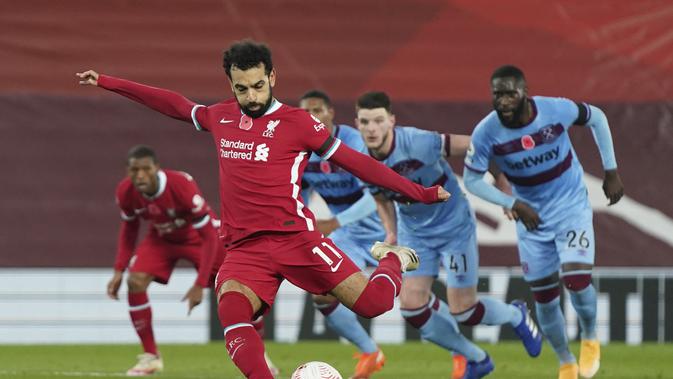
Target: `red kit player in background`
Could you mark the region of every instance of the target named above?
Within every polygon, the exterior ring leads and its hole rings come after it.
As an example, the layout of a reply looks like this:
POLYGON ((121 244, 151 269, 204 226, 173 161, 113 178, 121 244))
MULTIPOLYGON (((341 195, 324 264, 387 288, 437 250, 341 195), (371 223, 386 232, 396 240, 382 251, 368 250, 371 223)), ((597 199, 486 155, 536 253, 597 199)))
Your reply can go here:
POLYGON ((282 104, 271 93, 277 79, 270 51, 265 45, 248 40, 235 43, 224 53, 223 64, 235 98, 208 106, 197 104, 177 93, 101 74, 91 70, 77 74, 80 84, 98 86, 120 94, 171 117, 191 123, 199 130, 209 131, 214 139, 220 170, 221 231, 227 254, 217 278, 218 312, 224 331, 227 350, 232 360, 247 378, 262 379, 273 378, 265 362, 263 342, 252 327, 251 320, 272 305, 279 286, 284 279, 313 294, 331 294, 356 313, 367 318, 375 317, 391 309, 402 285, 401 271, 418 267, 418 258, 412 249, 378 243, 371 249, 382 260, 369 279, 358 268, 332 241, 316 230, 314 217, 301 198, 301 178, 311 152, 335 163, 369 183, 386 188, 427 204, 446 200, 449 195, 441 186, 426 188, 409 181, 367 155, 356 152, 331 135, 324 124, 302 109, 282 104))
POLYGON ((127 155, 127 177, 120 182, 116 190, 116 201, 121 210, 122 220, 117 254, 114 266, 114 274, 107 287, 108 296, 117 300, 124 270, 129 267, 129 274, 127 280, 130 317, 143 345, 144 352, 135 366, 128 370, 127 374, 136 376, 147 375, 163 370, 163 363, 158 352, 154 338, 152 324, 152 312, 146 291, 152 280, 162 284, 167 284, 178 259, 187 259, 199 270, 196 280, 183 299, 188 301, 188 312, 202 302, 203 288, 210 286, 219 267, 224 258, 224 251, 219 244, 214 215, 191 176, 183 172, 160 169, 155 153, 150 147, 140 145, 132 148, 127 155), (146 236, 136 248, 136 242, 140 226, 140 219, 144 219, 151 223, 146 236))
MULTIPOLYGON (((127 177, 120 182, 116 190, 116 201, 121 210, 122 221, 113 278, 108 283, 107 294, 117 300, 124 269, 129 265, 129 275, 127 279, 130 317, 143 345, 144 353, 138 356, 138 363, 126 373, 131 376, 142 376, 152 374, 163 370, 163 363, 155 343, 152 325, 152 312, 146 291, 152 280, 162 284, 167 284, 178 259, 189 260, 198 270, 197 280, 182 299, 188 301, 188 312, 201 303, 203 296, 203 288, 212 286, 217 272, 224 258, 224 250, 217 240, 217 227, 220 223, 203 197, 196 183, 190 175, 184 172, 161 169, 154 150, 147 146, 139 145, 132 148, 127 155, 127 177), (148 234, 136 249, 136 242, 140 226, 140 218, 151 222, 148 234), (131 259, 135 250, 135 259, 131 259)), ((258 332, 262 333, 264 325, 261 316, 253 323, 258 332)), ((266 355, 267 365, 275 375, 279 371, 266 355)))

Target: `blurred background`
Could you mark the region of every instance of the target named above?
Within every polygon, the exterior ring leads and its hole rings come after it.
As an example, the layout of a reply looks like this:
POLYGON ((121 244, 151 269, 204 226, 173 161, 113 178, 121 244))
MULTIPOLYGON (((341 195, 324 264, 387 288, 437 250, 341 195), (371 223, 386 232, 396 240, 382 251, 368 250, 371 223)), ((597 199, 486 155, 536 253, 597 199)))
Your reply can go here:
MULTIPOLYGON (((216 153, 210 136, 101 89, 78 87, 74 73, 89 69, 177 91, 206 105, 232 96, 221 62, 221 53, 233 41, 249 37, 270 45, 279 78, 273 95, 292 106, 305 91, 315 88, 328 92, 335 104, 338 122, 353 125, 355 99, 366 90, 388 91, 399 123, 442 132, 469 134, 476 123, 490 111, 489 76, 495 67, 512 63, 525 70, 531 95, 561 96, 601 106, 610 121, 620 172, 628 196, 609 209, 601 191, 602 166, 590 131, 577 126, 570 133, 583 165, 594 209, 597 251, 595 282, 599 290, 599 336, 603 342, 673 341, 673 139, 673 0, 532 1, 495 2, 483 0, 301 1, 131 0, 87 1, 24 0, 20 2, 0 1, 0 188, 0 343, 69 342, 136 342, 135 333, 129 324, 125 302, 107 300, 104 286, 111 275, 119 223, 113 190, 125 174, 125 154, 133 144, 153 145, 163 166, 193 174, 210 203, 218 209, 216 153)), ((478 215, 482 273, 480 290, 503 298, 530 297, 519 273, 513 224, 506 221, 498 208, 471 198, 478 215)), ((181 268, 167 287, 155 286, 150 290, 159 341, 200 342, 222 335, 217 322, 210 326, 211 315, 207 303, 188 319, 179 300, 193 279, 193 269, 181 268)), ((268 323, 267 337, 281 341, 331 337, 301 291, 285 284, 268 323)), ((381 342, 398 342, 418 337, 406 328, 398 312, 391 312, 369 325, 381 342)), ((493 341, 509 337, 497 327, 475 327, 474 338, 493 341)), ((462 160, 451 160, 455 173, 462 174, 462 160)), ((569 313, 572 337, 576 320, 569 313)))

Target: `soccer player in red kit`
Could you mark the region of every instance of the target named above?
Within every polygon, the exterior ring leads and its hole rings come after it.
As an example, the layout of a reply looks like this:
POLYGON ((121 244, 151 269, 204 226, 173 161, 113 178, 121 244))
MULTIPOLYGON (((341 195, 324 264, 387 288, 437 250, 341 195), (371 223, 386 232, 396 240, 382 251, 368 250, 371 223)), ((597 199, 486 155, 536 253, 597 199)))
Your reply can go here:
POLYGON ((281 282, 286 279, 301 288, 315 294, 331 294, 356 313, 370 319, 391 309, 400 289, 402 271, 416 268, 419 260, 412 249, 378 243, 372 249, 381 258, 379 266, 368 279, 342 251, 316 230, 314 217, 301 198, 301 178, 311 152, 335 163, 369 183, 383 187, 427 204, 446 200, 450 195, 439 186, 425 188, 402 177, 372 158, 353 150, 332 136, 323 124, 304 110, 283 104, 273 97, 272 90, 276 82, 276 72, 272 63, 270 50, 264 45, 247 40, 235 43, 224 53, 223 65, 236 98, 208 106, 197 104, 177 93, 101 74, 91 70, 77 74, 81 84, 97 86, 116 92, 169 116, 192 123, 199 130, 209 131, 214 139, 220 170, 221 230, 227 254, 216 281, 219 315, 224 331, 227 350, 232 360, 247 378, 264 379, 273 378, 264 362, 264 346, 252 327, 251 320, 271 306, 281 282))
POLYGON ((132 148, 127 155, 127 177, 120 182, 116 190, 116 201, 121 210, 122 221, 117 254, 114 266, 114 275, 108 284, 107 293, 112 299, 118 299, 118 293, 122 280, 123 272, 128 265, 129 273, 127 280, 130 317, 139 336, 144 350, 135 366, 128 370, 127 375, 136 376, 149 375, 163 370, 163 363, 156 346, 152 326, 152 312, 146 291, 152 281, 164 284, 168 282, 174 267, 179 259, 186 259, 198 268, 198 277, 183 299, 188 301, 189 312, 202 301, 203 288, 210 286, 224 258, 224 250, 218 242, 217 231, 213 212, 204 199, 195 181, 186 173, 177 171, 160 169, 154 151, 146 146, 140 145, 132 148), (147 235, 136 248, 136 242, 140 226, 140 219, 146 220, 151 224, 147 235))

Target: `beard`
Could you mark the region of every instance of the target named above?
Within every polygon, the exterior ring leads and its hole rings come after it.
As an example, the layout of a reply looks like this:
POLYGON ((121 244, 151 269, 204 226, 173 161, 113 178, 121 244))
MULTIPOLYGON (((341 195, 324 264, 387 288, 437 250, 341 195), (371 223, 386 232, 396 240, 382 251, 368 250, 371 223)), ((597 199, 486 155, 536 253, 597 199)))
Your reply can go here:
POLYGON ((517 106, 517 107, 512 110, 512 115, 511 119, 507 119, 502 115, 501 111, 496 108, 496 104, 494 104, 494 109, 495 109, 499 119, 502 124, 507 127, 519 127, 522 123, 521 119, 524 112, 527 100, 526 98, 523 98, 517 106))
POLYGON ((240 107, 243 113, 252 118, 258 118, 263 116, 270 107, 273 101, 273 96, 271 91, 270 91, 268 100, 264 104, 260 103, 248 103, 245 107, 239 103, 239 107, 240 107), (254 106, 261 106, 256 110, 249 109, 254 106))

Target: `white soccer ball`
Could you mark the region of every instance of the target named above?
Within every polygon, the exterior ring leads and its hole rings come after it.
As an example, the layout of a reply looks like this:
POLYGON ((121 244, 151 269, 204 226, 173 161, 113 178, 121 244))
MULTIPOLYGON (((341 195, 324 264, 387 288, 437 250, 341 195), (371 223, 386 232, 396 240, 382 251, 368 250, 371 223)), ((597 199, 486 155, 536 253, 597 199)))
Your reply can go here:
POLYGON ((324 362, 312 361, 301 365, 295 370, 290 379, 342 379, 342 377, 336 369, 330 365, 324 362))

